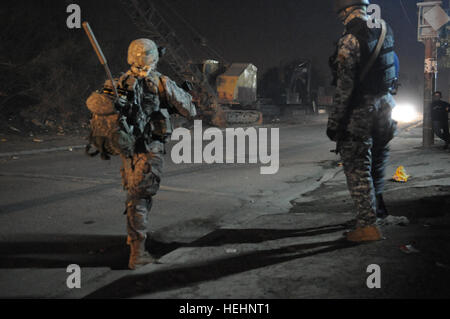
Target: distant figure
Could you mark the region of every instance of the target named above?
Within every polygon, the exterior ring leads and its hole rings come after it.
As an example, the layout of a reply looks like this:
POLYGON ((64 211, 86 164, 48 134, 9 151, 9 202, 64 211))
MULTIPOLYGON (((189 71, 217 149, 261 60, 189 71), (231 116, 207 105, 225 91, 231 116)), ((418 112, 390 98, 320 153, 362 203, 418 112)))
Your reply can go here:
POLYGON ((380 19, 380 28, 369 28, 367 8, 371 2, 367 0, 335 0, 335 9, 340 19, 345 26, 345 30, 330 61, 336 87, 335 104, 329 117, 327 132, 328 137, 337 143, 337 151, 341 156, 349 190, 357 210, 356 225, 346 236, 348 241, 355 242, 376 241, 382 238, 381 233, 376 224, 377 217, 382 218, 387 217, 387 212, 383 199, 385 166, 389 155, 389 142, 394 138, 397 123, 391 119, 391 112, 395 105, 392 94, 396 84, 399 65, 394 52, 394 36, 390 26, 380 19))
POLYGON ((450 109, 450 104, 442 100, 442 94, 440 91, 436 91, 433 95, 433 100, 431 105, 432 111, 433 131, 440 139, 444 140, 445 144, 444 149, 449 149, 450 139, 448 119, 448 113, 450 109))

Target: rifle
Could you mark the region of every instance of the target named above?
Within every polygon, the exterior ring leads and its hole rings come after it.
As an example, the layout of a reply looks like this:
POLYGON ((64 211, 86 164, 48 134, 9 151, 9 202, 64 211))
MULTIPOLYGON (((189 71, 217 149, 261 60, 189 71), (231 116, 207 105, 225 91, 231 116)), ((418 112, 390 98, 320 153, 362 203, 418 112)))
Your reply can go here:
POLYGON ((101 64, 102 64, 105 69, 108 79, 111 81, 113 89, 114 94, 116 98, 119 98, 119 96, 114 79, 110 70, 105 56, 88 22, 83 22, 83 27, 86 33, 101 64))

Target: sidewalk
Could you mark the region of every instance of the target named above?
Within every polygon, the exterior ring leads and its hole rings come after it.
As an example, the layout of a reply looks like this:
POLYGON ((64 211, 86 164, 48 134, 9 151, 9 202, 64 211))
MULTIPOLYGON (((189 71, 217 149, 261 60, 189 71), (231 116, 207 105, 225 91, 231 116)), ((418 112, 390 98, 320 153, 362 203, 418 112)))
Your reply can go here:
POLYGON ((87 140, 86 136, 80 135, 63 135, 59 136, 55 135, 47 135, 31 136, 27 137, 9 134, 0 134, 0 158, 8 158, 15 156, 30 155, 40 153, 56 151, 66 151, 83 148, 87 144, 87 140))
POLYGON ((161 264, 151 265, 116 280, 88 296, 92 298, 130 297, 135 298, 431 298, 450 298, 450 232, 450 153, 442 150, 440 144, 427 150, 421 148, 421 127, 413 127, 402 132, 392 144, 392 155, 387 170, 387 180, 392 176, 399 165, 403 165, 412 177, 408 183, 387 182, 385 199, 391 215, 409 217, 409 226, 390 225, 381 227, 385 240, 375 243, 360 245, 349 244, 341 239, 346 227, 345 223, 354 218, 353 205, 346 189, 345 178, 337 159, 323 164, 328 166, 331 177, 324 180, 320 187, 293 200, 291 210, 284 213, 261 215, 237 226, 223 227, 189 244, 185 245, 160 259, 161 264), (382 289, 368 289, 366 283, 368 275, 367 268, 371 263, 381 266, 382 289))

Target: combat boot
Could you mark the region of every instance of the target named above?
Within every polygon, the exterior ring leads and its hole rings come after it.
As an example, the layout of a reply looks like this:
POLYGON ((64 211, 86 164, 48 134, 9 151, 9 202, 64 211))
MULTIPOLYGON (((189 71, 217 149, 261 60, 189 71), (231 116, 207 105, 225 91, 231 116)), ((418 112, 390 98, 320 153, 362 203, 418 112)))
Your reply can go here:
POLYGON ((354 230, 347 233, 346 234, 346 239, 351 242, 364 242, 377 241, 382 239, 381 233, 377 226, 376 226, 370 225, 372 226, 360 227, 359 227, 354 230))
POLYGON ((129 269, 133 270, 138 269, 148 264, 154 263, 156 261, 145 249, 145 240, 137 240, 133 241, 129 241, 128 243, 130 247, 129 269))

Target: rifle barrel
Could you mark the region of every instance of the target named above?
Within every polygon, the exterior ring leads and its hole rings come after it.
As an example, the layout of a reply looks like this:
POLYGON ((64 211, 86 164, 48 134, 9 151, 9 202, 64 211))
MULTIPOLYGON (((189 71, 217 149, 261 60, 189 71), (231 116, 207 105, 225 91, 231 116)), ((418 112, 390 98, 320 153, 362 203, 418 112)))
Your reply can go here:
POLYGON ((115 83, 114 79, 110 70, 105 56, 88 22, 83 22, 83 27, 91 43, 93 48, 97 55, 100 62, 104 67, 108 77, 112 84, 114 93, 117 98, 119 97, 119 96, 115 83))

